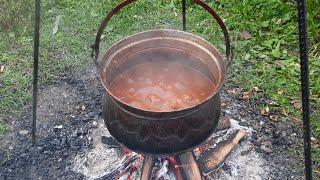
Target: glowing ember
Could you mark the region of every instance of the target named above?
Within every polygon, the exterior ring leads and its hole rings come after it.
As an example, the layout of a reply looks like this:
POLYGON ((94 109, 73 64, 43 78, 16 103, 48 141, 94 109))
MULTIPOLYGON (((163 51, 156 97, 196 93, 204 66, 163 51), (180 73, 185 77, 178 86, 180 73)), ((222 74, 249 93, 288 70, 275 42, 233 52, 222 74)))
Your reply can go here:
POLYGON ((121 146, 120 148, 122 155, 123 153, 126 157, 130 157, 132 155, 132 151, 127 148, 123 146, 121 146))
MULTIPOLYGON (((183 180, 186 175, 186 172, 192 170, 190 171, 197 169, 198 165, 202 171, 202 175, 204 179, 216 179, 219 175, 219 170, 224 164, 223 162, 225 157, 228 155, 231 150, 245 134, 245 131, 231 128, 227 129, 224 129, 218 132, 210 138, 203 144, 197 148, 193 150, 194 154, 198 157, 197 161, 185 161, 186 159, 190 158, 190 155, 184 156, 184 161, 181 159, 182 155, 176 156, 168 156, 163 158, 159 158, 155 159, 152 169, 150 172, 150 179, 155 180, 183 180), (208 167, 204 167, 208 161, 212 162, 216 162, 217 166, 215 165, 208 167), (234 135, 230 135, 231 130, 235 132, 234 135), (186 163, 188 162, 195 162, 193 163, 186 163), (179 160, 175 159, 178 158, 179 160), (185 162, 182 164, 180 163, 185 162)), ((143 159, 142 155, 137 154, 128 149, 124 147, 121 147, 120 150, 124 155, 124 159, 117 169, 111 173, 115 173, 108 177, 115 177, 113 179, 125 180, 138 179, 141 177, 143 163, 143 159)))
POLYGON ((168 160, 173 170, 174 171, 177 178, 177 180, 181 180, 183 179, 181 173, 180 169, 178 167, 178 163, 175 159, 174 157, 167 157, 166 159, 168 160))

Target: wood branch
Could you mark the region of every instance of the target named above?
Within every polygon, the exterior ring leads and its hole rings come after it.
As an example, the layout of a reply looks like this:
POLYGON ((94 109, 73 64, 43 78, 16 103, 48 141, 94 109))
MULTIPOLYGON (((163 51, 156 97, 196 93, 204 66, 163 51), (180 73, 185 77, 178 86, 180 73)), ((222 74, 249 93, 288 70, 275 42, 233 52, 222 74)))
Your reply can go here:
POLYGON ((128 167, 132 165, 133 162, 137 159, 139 155, 137 154, 132 155, 130 158, 129 158, 125 160, 115 169, 109 173, 102 177, 96 180, 114 179, 117 179, 117 175, 118 177, 122 172, 123 171, 128 168, 128 167))
POLYGON ((154 156, 150 155, 146 155, 144 158, 144 159, 141 175, 141 180, 147 180, 151 179, 152 170, 155 162, 155 160, 154 156))
POLYGON ((216 131, 221 131, 227 129, 229 129, 231 126, 231 122, 229 117, 226 116, 221 118, 220 119, 218 123, 217 127, 215 131, 218 132, 216 131))
POLYGON ((197 180, 201 180, 201 173, 196 160, 192 152, 185 152, 187 153, 183 153, 179 155, 178 156, 178 160, 181 167, 177 167, 180 168, 181 168, 183 179, 197 180))
POLYGON ((206 175, 210 173, 218 167, 225 159, 229 154, 231 151, 239 142, 245 135, 245 131, 239 129, 236 133, 231 136, 226 140, 219 143, 218 143, 216 147, 205 152, 204 152, 198 160, 200 167, 201 171, 206 175))

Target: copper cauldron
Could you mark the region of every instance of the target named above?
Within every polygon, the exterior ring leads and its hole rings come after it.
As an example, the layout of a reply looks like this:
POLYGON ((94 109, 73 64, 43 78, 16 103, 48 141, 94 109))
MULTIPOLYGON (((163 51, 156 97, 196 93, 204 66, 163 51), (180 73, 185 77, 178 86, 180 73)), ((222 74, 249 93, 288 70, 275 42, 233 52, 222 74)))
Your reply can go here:
POLYGON ((220 90, 225 78, 227 62, 231 61, 232 55, 229 37, 226 27, 222 21, 212 9, 207 4, 200 0, 195 0, 195 3, 203 7, 215 18, 225 34, 227 55, 225 59, 214 46, 205 40, 193 34, 182 31, 169 29, 160 29, 147 31, 132 35, 118 42, 108 49, 104 56, 98 59, 100 38, 103 30, 112 16, 122 8, 137 0, 126 0, 110 12, 101 25, 96 40, 92 56, 98 68, 101 80, 106 92, 103 101, 103 114, 107 128, 112 136, 119 142, 128 148, 137 152, 157 154, 173 154, 185 151, 195 147, 207 139, 214 131, 217 125, 221 111, 220 90), (155 112, 139 109, 131 106, 123 102, 113 95, 109 90, 109 86, 116 76, 138 64, 153 61, 169 61, 171 60, 180 61, 203 73, 216 85, 210 96, 200 104, 183 110, 167 112, 155 112))

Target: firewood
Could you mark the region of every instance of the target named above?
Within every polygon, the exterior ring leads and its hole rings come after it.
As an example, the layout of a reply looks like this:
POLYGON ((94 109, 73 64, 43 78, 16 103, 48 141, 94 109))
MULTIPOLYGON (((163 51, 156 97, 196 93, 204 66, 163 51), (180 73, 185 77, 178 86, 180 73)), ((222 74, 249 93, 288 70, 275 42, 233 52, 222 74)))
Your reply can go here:
POLYGON ((98 180, 113 179, 117 179, 117 176, 121 175, 122 172, 129 167, 135 162, 133 161, 136 161, 139 156, 138 154, 134 154, 129 158, 128 158, 122 162, 121 163, 119 166, 112 171, 107 174, 106 175, 102 177, 97 179, 98 180))
POLYGON ((216 147, 207 151, 202 154, 198 160, 198 161, 200 168, 205 175, 209 174, 211 172, 217 168, 225 159, 229 154, 231 151, 239 142, 245 135, 245 131, 239 129, 236 133, 231 136, 226 140, 219 143, 218 143, 216 147))
POLYGON ((155 160, 154 156, 150 155, 145 155, 143 165, 141 176, 141 180, 147 180, 151 179, 152 170, 155 162, 155 160))
POLYGON ((178 160, 181 165, 180 166, 180 167, 182 171, 183 179, 201 180, 202 179, 200 170, 198 166, 194 156, 192 152, 186 152, 179 155, 178 156, 178 160))

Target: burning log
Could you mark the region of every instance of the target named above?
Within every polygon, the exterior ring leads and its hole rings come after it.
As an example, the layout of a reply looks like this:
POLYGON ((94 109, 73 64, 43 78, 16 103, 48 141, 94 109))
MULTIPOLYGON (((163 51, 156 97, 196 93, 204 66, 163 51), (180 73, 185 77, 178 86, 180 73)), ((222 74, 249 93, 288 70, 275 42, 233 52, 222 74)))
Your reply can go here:
POLYGON ((147 180, 151 179, 152 170, 153 168, 155 159, 154 156, 150 155, 146 155, 144 158, 143 166, 141 176, 141 180, 147 180))
POLYGON ((172 170, 173 170, 177 180, 181 180, 183 179, 180 168, 177 161, 175 157, 170 157, 172 156, 166 158, 169 162, 171 164, 172 170))
POLYGON ((198 162, 200 166, 200 168, 205 175, 209 174, 219 166, 225 159, 231 151, 239 142, 245 135, 245 131, 241 130, 238 130, 235 134, 231 136, 226 140, 219 143, 218 143, 216 147, 207 151, 202 154, 198 160, 198 162))
POLYGON ((182 167, 183 180, 184 179, 189 179, 200 180, 202 179, 200 170, 198 166, 194 156, 192 152, 188 152, 178 155, 178 158, 182 167))
MULTIPOLYGON (((133 153, 132 154, 128 159, 127 157, 122 161, 118 167, 106 175, 100 178, 99 180, 112 179, 120 179, 120 177, 125 175, 128 174, 129 174, 129 176, 135 171, 137 170, 137 166, 139 166, 139 164, 134 162, 138 161, 141 158, 140 155, 133 153)), ((131 178, 126 178, 129 179, 131 178)))
MULTIPOLYGON (((154 174, 153 175, 153 170, 156 160, 155 156, 150 155, 146 155, 144 159, 141 176, 141 180, 158 179, 158 178, 162 179, 161 177, 166 174, 165 179, 166 179, 170 177, 170 170, 174 172, 175 179, 179 180, 188 179, 201 179, 201 173, 194 156, 192 152, 185 152, 174 157, 168 156, 170 157, 166 157, 162 164, 161 162, 160 164, 161 168, 158 167, 158 168, 154 174), (164 167, 164 171, 162 173, 162 171, 164 167), (168 167, 170 167, 171 168, 169 170, 168 167)), ((173 177, 170 178, 171 180, 173 177)))

